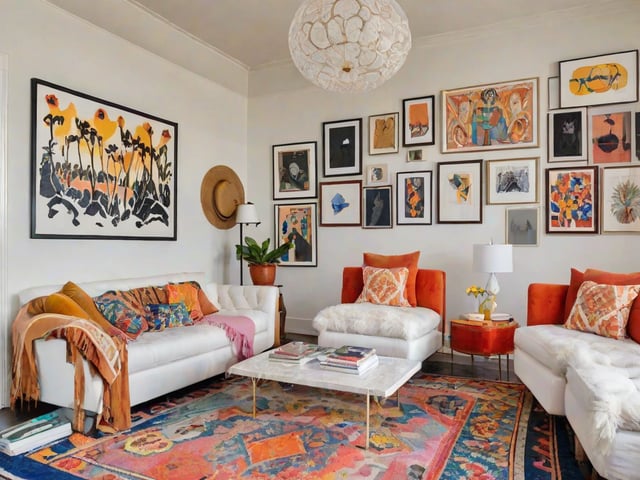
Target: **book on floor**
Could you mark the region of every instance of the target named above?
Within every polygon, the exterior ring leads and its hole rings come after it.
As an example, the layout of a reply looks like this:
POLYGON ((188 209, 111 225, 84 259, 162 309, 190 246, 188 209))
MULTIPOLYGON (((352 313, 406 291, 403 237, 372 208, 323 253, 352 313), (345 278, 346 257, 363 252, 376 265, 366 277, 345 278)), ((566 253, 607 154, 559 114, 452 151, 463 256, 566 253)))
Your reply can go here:
POLYGON ((363 374, 376 367, 379 362, 378 356, 376 354, 372 354, 365 360, 358 365, 338 364, 332 362, 328 358, 319 362, 322 369, 335 371, 350 374, 359 375, 363 374))
POLYGON ((0 451, 8 455, 17 455, 42 446, 46 444, 70 435, 72 432, 71 423, 66 414, 69 410, 61 408, 45 414, 44 414, 0 431, 0 451))

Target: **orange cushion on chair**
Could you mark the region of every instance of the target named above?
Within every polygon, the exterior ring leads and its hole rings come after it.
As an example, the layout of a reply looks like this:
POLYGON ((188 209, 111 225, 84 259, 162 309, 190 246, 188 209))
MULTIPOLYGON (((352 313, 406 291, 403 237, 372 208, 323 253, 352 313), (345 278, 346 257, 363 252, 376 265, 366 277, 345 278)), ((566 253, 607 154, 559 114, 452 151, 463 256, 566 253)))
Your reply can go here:
POLYGON ((571 311, 576 300, 579 289, 584 280, 584 274, 585 273, 571 267, 571 276, 569 286, 566 297, 565 304, 564 320, 566 321, 569 317, 571 311))
POLYGON ((405 292, 405 296, 411 306, 417 306, 416 291, 416 280, 418 269, 418 263, 420 254, 419 250, 414 252, 398 255, 384 255, 365 252, 363 255, 363 262, 364 266, 368 266, 380 268, 396 268, 405 267, 409 270, 405 292))

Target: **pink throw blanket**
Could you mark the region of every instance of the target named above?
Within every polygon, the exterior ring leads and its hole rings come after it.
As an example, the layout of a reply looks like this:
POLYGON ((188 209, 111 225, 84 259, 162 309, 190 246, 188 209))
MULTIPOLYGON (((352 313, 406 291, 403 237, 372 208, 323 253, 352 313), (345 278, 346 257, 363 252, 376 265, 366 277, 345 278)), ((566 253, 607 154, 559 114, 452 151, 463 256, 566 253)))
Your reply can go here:
POLYGON ((253 341, 255 333, 255 326, 253 321, 247 317, 243 316, 228 316, 217 314, 211 314, 202 318, 201 322, 206 323, 210 325, 217 326, 224 329, 226 334, 230 341, 234 343, 237 354, 238 361, 240 361, 253 356, 253 341))

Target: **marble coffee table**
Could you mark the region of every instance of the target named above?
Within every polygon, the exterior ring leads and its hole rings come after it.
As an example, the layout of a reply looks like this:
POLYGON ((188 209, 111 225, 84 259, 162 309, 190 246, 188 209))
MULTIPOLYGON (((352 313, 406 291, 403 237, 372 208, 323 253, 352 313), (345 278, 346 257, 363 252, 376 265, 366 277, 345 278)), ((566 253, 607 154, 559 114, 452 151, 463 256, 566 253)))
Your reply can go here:
POLYGON ((369 446, 370 397, 375 396, 387 398, 397 392, 399 406, 399 389, 416 373, 421 369, 421 362, 399 358, 387 357, 379 357, 379 363, 376 367, 361 375, 356 375, 321 369, 318 361, 314 360, 302 365, 270 361, 268 351, 235 364, 228 369, 227 373, 251 378, 253 390, 253 416, 256 417, 256 388, 258 380, 269 380, 298 385, 366 395, 366 438, 365 449, 369 446))

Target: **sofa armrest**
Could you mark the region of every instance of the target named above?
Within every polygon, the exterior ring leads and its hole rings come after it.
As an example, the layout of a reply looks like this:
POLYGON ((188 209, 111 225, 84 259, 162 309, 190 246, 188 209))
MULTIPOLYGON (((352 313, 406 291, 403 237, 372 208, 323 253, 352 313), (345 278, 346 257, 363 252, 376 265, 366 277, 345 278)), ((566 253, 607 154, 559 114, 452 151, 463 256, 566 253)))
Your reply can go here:
POLYGON ((565 304, 567 293, 569 286, 564 284, 533 283, 528 286, 527 317, 527 325, 558 324, 563 324, 565 321, 565 304))

